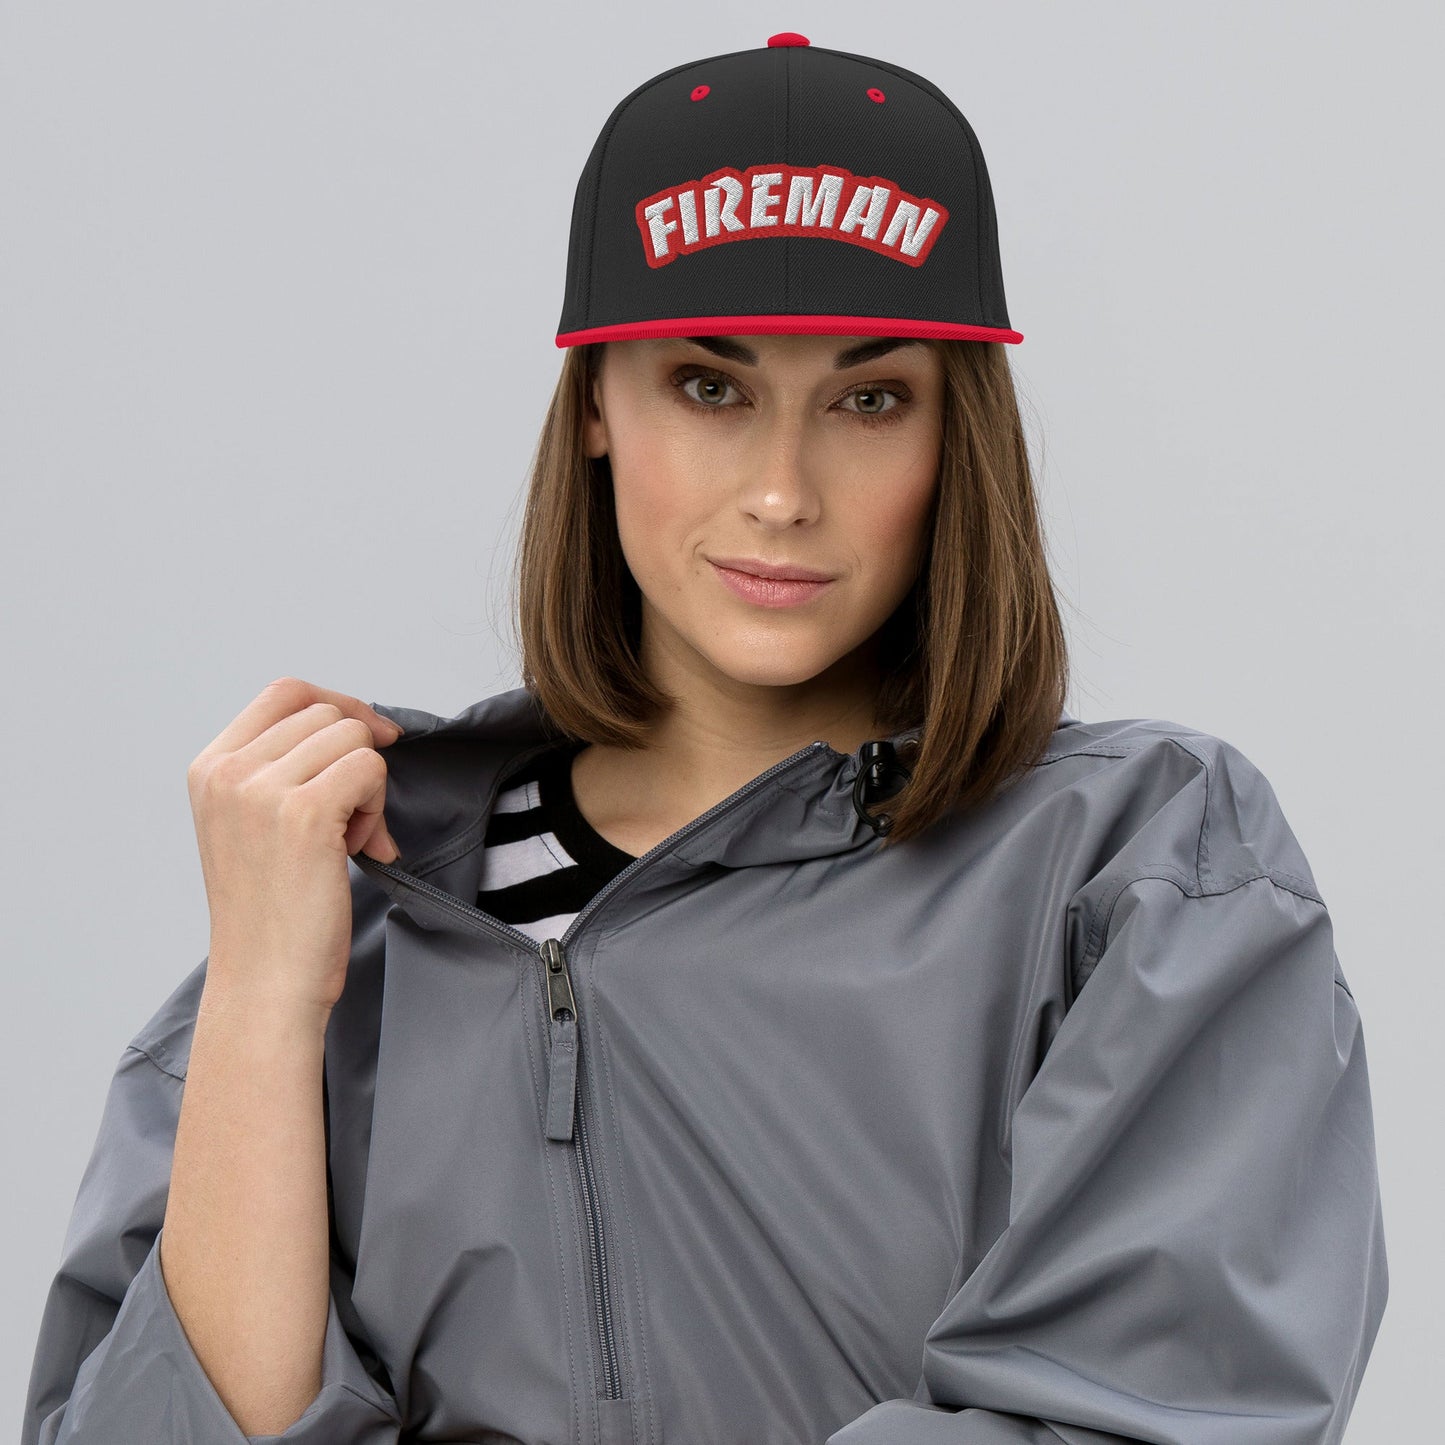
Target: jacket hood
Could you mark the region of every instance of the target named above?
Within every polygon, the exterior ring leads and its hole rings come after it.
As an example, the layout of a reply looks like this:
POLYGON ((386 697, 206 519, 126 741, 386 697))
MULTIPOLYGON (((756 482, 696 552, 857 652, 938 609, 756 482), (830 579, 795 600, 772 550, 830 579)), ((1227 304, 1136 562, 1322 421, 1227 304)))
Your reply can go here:
MULTIPOLYGON (((483 698, 449 718, 421 709, 372 702, 368 705, 406 730, 401 737, 381 750, 389 766, 385 820, 403 856, 398 862, 414 872, 437 865, 476 842, 496 788, 512 764, 520 765, 533 749, 554 745, 565 736, 529 689, 521 686, 483 698)), ((858 777, 877 742, 896 750, 920 737, 922 726, 914 726, 865 743, 854 753, 841 753, 820 739, 770 768, 690 825, 686 841, 672 849, 681 865, 739 867, 817 858, 852 851, 877 838, 877 829, 863 813, 895 792, 903 779, 858 777), (745 791, 755 795, 731 807, 745 791), (774 787, 763 787, 763 779, 777 779, 774 787)), ((1049 751, 1060 746, 1059 733, 1080 721, 1064 710, 1049 751)))

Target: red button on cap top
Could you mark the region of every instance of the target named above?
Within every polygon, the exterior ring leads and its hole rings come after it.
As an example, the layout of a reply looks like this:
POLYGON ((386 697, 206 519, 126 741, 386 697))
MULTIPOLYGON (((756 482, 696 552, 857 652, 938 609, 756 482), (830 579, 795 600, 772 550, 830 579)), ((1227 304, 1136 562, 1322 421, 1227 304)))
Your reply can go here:
POLYGON ((769 47, 778 46, 806 46, 810 43, 807 37, 794 32, 782 32, 769 37, 767 43, 769 47))

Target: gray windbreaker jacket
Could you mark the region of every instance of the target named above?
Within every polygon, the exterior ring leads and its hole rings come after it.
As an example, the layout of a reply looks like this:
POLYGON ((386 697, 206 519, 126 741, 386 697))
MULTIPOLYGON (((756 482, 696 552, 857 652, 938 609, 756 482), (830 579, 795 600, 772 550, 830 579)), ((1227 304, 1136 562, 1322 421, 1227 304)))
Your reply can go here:
POLYGON ((332 1219, 331 1299, 320 1394, 282 1436, 244 1437, 200 1367, 166 1294, 157 1246, 204 962, 186 977, 121 1053, 39 1327, 22 1445, 364 1445, 567 1442, 580 1445, 1317 1445, 1340 1440, 1387 1301, 1387 1273, 1364 1038, 1319 889, 1267 780, 1237 748, 1165 720, 1060 721, 1044 759, 984 805, 886 853, 853 798, 861 760, 817 741, 767 770, 629 866, 544 945, 474 907, 487 814, 506 772, 549 741, 532 697, 519 687, 447 717, 377 704, 408 731, 388 749, 387 820, 403 854, 395 867, 353 857, 354 942, 346 985, 327 1028, 324 1096, 332 1219))

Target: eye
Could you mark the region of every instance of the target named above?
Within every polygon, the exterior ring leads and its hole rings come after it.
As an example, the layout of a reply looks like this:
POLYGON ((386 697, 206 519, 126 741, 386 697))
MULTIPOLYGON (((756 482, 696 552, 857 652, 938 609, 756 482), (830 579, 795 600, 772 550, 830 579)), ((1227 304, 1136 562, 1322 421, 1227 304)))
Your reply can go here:
POLYGON ((868 398, 869 408, 858 408, 859 414, 865 417, 883 416, 897 410, 902 401, 900 394, 890 389, 870 386, 856 389, 843 399, 868 398), (892 397, 893 406, 880 406, 876 404, 892 397))
POLYGON ((716 373, 701 372, 684 375, 676 384, 680 386, 684 395, 710 410, 719 410, 718 399, 729 390, 735 390, 734 384, 726 378, 716 373), (696 395, 687 389, 693 381, 701 384, 701 395, 696 395))

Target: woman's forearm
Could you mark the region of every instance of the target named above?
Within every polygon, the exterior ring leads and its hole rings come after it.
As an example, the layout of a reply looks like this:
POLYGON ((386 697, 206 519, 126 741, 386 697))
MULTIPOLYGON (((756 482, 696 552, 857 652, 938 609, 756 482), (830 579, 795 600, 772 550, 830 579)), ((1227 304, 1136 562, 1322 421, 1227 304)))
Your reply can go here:
POLYGON ((322 1082, 327 1014, 291 1005, 260 1000, 222 983, 220 965, 212 958, 197 1015, 180 1113, 161 1246, 162 1273, 169 1296, 197 1358, 232 1417, 246 1435, 279 1434, 295 1422, 318 1393, 329 1300, 329 1245, 322 1082))

